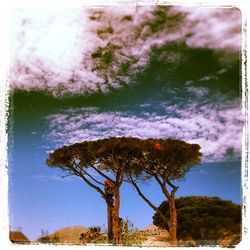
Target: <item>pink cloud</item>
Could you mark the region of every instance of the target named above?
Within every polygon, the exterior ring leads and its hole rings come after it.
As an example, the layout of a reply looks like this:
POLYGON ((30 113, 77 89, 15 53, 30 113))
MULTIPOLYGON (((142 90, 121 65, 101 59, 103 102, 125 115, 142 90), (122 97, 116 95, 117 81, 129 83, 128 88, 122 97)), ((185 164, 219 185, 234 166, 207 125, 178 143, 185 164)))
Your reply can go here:
POLYGON ((221 161, 231 156, 226 156, 228 148, 234 149, 234 154, 232 159, 239 157, 241 153, 241 148, 242 142, 241 135, 243 122, 240 108, 238 106, 228 107, 218 110, 212 109, 208 106, 200 111, 186 110, 176 110, 180 116, 179 118, 169 116, 167 114, 160 116, 154 113, 146 113, 141 116, 128 114, 120 112, 111 112, 99 113, 93 110, 92 112, 82 109, 79 113, 76 109, 74 113, 57 114, 47 117, 50 124, 50 132, 45 136, 48 141, 54 142, 59 146, 66 144, 70 144, 86 140, 94 140, 107 137, 116 136, 129 136, 141 138, 147 138, 151 137, 158 138, 165 138, 167 137, 185 140, 191 143, 197 143, 201 145, 203 154, 204 161, 221 161))
MULTIPOLYGON (((137 8, 131 6, 124 8, 112 7, 98 8, 104 12, 102 22, 96 22, 88 20, 89 10, 85 8, 73 9, 45 9, 34 9, 30 8, 14 10, 12 14, 11 37, 11 46, 10 83, 11 89, 40 90, 49 92, 56 96, 60 95, 85 93, 98 91, 107 92, 111 86, 115 88, 120 88, 121 84, 131 84, 134 76, 147 66, 152 46, 160 46, 172 41, 184 40, 190 47, 205 47, 215 49, 221 49, 233 51, 240 51, 240 12, 236 9, 210 8, 186 7, 174 7, 171 11, 186 13, 187 16, 180 27, 171 30, 163 29, 151 34, 147 25, 139 32, 143 34, 135 39, 135 35, 145 21, 153 18, 151 11, 154 6, 145 6, 137 8), (115 58, 107 70, 97 70, 91 54, 98 48, 107 48, 108 44, 115 44, 120 47, 114 54, 115 58), (115 31, 102 39, 96 35, 97 30, 105 27, 110 23, 115 31), (119 73, 124 62, 130 62, 131 58, 135 58, 125 75, 119 73), (132 22, 121 22, 121 15, 133 15, 132 22)), ((178 63, 178 55, 171 54, 168 60, 178 63)))

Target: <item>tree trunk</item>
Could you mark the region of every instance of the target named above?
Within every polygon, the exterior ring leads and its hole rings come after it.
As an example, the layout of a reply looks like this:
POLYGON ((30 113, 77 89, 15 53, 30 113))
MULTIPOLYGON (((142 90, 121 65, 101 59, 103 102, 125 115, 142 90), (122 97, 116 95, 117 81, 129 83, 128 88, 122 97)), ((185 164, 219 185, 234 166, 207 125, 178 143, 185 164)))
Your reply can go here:
POLYGON ((177 236, 177 214, 175 206, 175 199, 174 195, 171 195, 170 199, 168 200, 169 204, 170 214, 169 223, 168 221, 169 232, 170 240, 173 246, 177 246, 178 245, 177 236))
POLYGON ((113 234, 113 204, 111 202, 107 201, 106 200, 107 208, 107 220, 108 224, 107 222, 108 226, 108 243, 111 243, 112 244, 114 239, 113 234))
POLYGON ((121 241, 120 222, 119 214, 120 202, 120 198, 119 189, 118 189, 113 193, 115 194, 114 199, 113 217, 113 226, 114 242, 115 244, 119 244, 123 243, 121 241))

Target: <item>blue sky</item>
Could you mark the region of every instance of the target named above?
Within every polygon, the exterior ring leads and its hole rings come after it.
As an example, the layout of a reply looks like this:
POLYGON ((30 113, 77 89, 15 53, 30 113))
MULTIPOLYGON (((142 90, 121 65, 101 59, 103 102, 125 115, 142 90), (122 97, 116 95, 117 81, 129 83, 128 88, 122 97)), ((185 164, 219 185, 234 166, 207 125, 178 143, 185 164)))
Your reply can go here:
MULTIPOLYGON (((94 225, 106 225, 106 206, 104 201, 96 191, 92 189, 81 180, 76 177, 61 178, 58 174, 57 170, 48 168, 43 160, 47 157, 45 150, 40 148, 35 142, 39 141, 37 135, 30 142, 14 147, 14 152, 11 161, 16 162, 15 165, 10 162, 10 166, 13 166, 10 173, 10 216, 11 226, 13 229, 21 227, 30 239, 36 239, 41 233, 41 229, 47 230, 51 233, 56 230, 63 227, 77 225, 91 226, 94 225), (25 153, 29 151, 29 156, 25 153)), ((217 196, 227 200, 231 200, 238 204, 241 202, 241 171, 240 162, 224 162, 218 163, 201 164, 190 171, 187 175, 185 179, 178 182, 179 188, 177 193, 177 197, 190 195, 213 196, 217 196)), ((127 217, 133 222, 135 226, 141 229, 152 223, 152 218, 154 211, 139 197, 134 189, 129 184, 123 184, 121 191, 121 217, 125 218, 127 217)), ((159 205, 164 199, 157 184, 153 182, 142 186, 142 190, 153 200, 156 205, 159 205)))
MULTIPOLYGON (((131 136, 141 138, 174 138, 200 144, 203 155, 202 163, 187 174, 185 180, 178 181, 179 189, 176 197, 191 195, 217 196, 237 203, 241 203, 241 143, 243 121, 241 111, 240 82, 240 13, 237 9, 177 7, 156 9, 152 5, 138 8, 133 7, 65 10, 19 9, 12 12, 11 49, 10 107, 11 111, 9 127, 9 165, 10 187, 9 192, 10 226, 12 230, 22 227, 22 231, 31 239, 39 238, 42 229, 52 232, 63 227, 74 225, 92 226, 106 224, 106 205, 97 192, 75 177, 61 178, 58 170, 48 168, 45 163, 49 153, 59 147, 81 141, 116 136, 131 136)), ((128 217, 139 229, 152 223, 153 212, 128 184, 123 184, 121 195, 121 217, 128 217)), ((148 196, 158 205, 165 199, 156 184, 152 182, 142 187, 148 196)))

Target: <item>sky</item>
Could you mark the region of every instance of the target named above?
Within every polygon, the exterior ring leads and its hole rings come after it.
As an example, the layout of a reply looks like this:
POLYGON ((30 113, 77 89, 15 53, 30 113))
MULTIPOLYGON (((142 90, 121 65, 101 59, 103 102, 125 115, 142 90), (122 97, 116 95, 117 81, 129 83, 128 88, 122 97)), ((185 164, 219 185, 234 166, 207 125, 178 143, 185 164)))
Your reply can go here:
MULTIPOLYGON (((17 8, 11 12, 10 47, 10 117, 8 126, 9 206, 11 230, 21 229, 32 241, 41 235, 41 230, 47 230, 51 233, 63 227, 77 225, 90 226, 97 225, 106 226, 106 210, 105 203, 97 192, 76 177, 61 178, 59 169, 50 169, 45 163, 49 153, 64 145, 114 136, 129 136, 141 138, 174 138, 200 144, 203 156, 201 164, 193 168, 184 179, 176 182, 180 186, 176 197, 192 195, 216 196, 241 204, 241 157, 243 120, 241 102, 240 56, 241 32, 241 12, 236 8, 216 8, 194 7, 117 6, 105 7, 101 6, 93 8, 81 8, 63 9, 17 8)), ((123 184, 121 191, 121 217, 130 219, 136 227, 141 229, 152 223, 153 210, 138 196, 133 188, 127 184, 123 184)), ((140 186, 156 205, 160 205, 164 198, 158 186, 153 182, 140 186)))

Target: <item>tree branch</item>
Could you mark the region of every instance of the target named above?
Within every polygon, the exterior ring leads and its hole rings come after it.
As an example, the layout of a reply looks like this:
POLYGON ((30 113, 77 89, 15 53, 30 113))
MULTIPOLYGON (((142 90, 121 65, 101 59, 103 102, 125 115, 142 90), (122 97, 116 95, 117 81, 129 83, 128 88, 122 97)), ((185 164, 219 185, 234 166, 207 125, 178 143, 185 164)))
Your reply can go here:
POLYGON ((120 174, 119 170, 116 174, 115 186, 119 186, 120 182, 120 174))
POLYGON ((130 180, 133 186, 134 186, 138 193, 143 199, 154 211, 158 212, 158 213, 161 218, 165 223, 167 226, 168 224, 169 219, 168 221, 168 219, 162 211, 151 203, 144 195, 141 191, 137 185, 134 181, 131 175, 129 173, 130 179, 130 180))
POLYGON ((131 183, 135 188, 137 192, 142 198, 153 210, 158 211, 157 207, 152 204, 145 196, 141 191, 138 186, 134 181, 131 175, 132 174, 129 174, 129 178, 131 182, 131 183))
POLYGON ((123 170, 120 176, 119 183, 119 187, 120 187, 124 180, 125 173, 124 170, 123 170))
POLYGON ((166 179, 166 183, 172 188, 177 191, 178 187, 179 186, 175 186, 175 185, 171 183, 169 179, 166 179))
POLYGON ((82 169, 81 171, 88 176, 94 181, 98 184, 104 186, 104 184, 97 180, 87 172, 86 171, 82 169))
POLYGON ((159 184, 161 188, 163 193, 166 197, 168 200, 170 197, 170 195, 166 187, 166 179, 165 181, 164 177, 162 183, 161 181, 157 175, 154 176, 154 177, 159 184))
POLYGON ((93 188, 98 192, 100 193, 102 197, 106 200, 106 198, 105 194, 100 188, 89 181, 81 172, 77 171, 73 168, 72 167, 73 172, 78 176, 84 180, 89 186, 93 188))
POLYGON ((114 156, 115 152, 115 148, 114 146, 111 154, 111 157, 113 164, 114 169, 118 171, 118 170, 119 166, 118 168, 116 162, 117 164, 117 162, 114 156))
MULTIPOLYGON (((119 171, 117 171, 117 177, 119 178, 116 178, 116 181, 118 185, 118 187, 120 187, 124 179, 125 175, 125 172, 124 161, 121 165, 121 167, 119 167, 119 171)), ((125 159, 124 156, 123 159, 125 159)))
POLYGON ((171 181, 167 179, 166 181, 169 186, 173 188, 171 192, 171 196, 174 196, 179 187, 177 186, 176 186, 170 182, 171 181))
POLYGON ((161 181, 157 175, 154 175, 154 177, 159 184, 161 187, 163 183, 161 181))
POLYGON ((98 173, 106 179, 112 182, 113 184, 114 182, 114 180, 113 180, 102 172, 97 168, 92 165, 90 166, 98 173))

